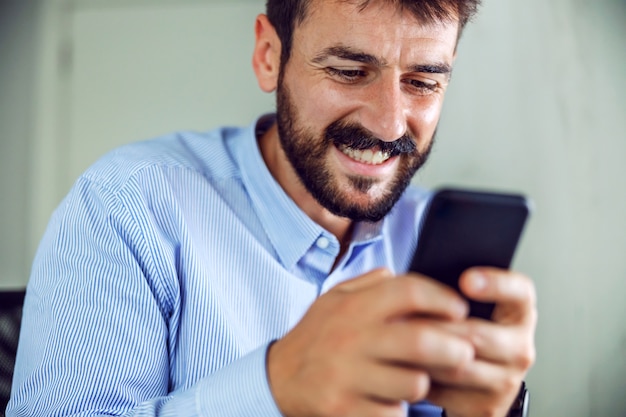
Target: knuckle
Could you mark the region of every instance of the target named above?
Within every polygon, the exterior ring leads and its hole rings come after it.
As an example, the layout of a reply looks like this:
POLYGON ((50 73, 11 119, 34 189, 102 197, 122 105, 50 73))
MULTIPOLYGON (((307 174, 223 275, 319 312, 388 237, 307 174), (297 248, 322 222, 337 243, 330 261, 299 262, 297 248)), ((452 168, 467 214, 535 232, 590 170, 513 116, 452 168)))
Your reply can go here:
POLYGON ((530 368, 534 363, 536 359, 536 349, 531 345, 524 350, 517 358, 516 363, 519 368, 526 370, 530 368))
POLYGON ((408 352, 411 357, 416 357, 423 356, 428 350, 426 346, 427 344, 426 339, 422 331, 416 331, 413 335, 411 343, 406 348, 408 352))
POLYGON ((538 313, 537 309, 533 304, 533 306, 530 311, 529 316, 529 320, 531 324, 533 329, 535 328, 538 321, 538 313))
POLYGON ((453 384, 460 384, 467 378, 468 372, 466 368, 462 366, 458 366, 460 367, 451 368, 443 372, 446 378, 446 380, 453 384))
POLYGON ((350 397, 345 395, 341 395, 338 390, 326 390, 319 404, 321 416, 334 416, 349 415, 352 407, 350 397))
POLYGON ((529 296, 533 302, 536 298, 536 290, 534 282, 531 278, 525 275, 521 275, 522 278, 526 283, 529 292, 529 296))
POLYGON ((524 333, 524 343, 519 343, 515 346, 509 345, 510 350, 515 353, 512 357, 512 364, 517 368, 525 371, 529 369, 535 362, 537 354, 536 349, 534 342, 534 338, 524 333))
POLYGON ((518 284, 523 289, 525 298, 532 306, 536 306, 536 289, 533 280, 527 276, 523 274, 517 273, 516 276, 518 284))
POLYGON ((431 358, 436 357, 438 361, 443 361, 456 369, 461 369, 471 362, 475 355, 474 347, 468 342, 448 335, 444 335, 436 330, 425 325, 415 328, 411 342, 405 348, 408 354, 413 358, 431 358))
POLYGON ((413 377, 410 383, 407 387, 407 396, 406 400, 412 403, 416 402, 426 397, 430 388, 430 380, 428 376, 424 373, 419 372, 414 378, 413 377))
POLYGON ((520 381, 516 378, 512 376, 511 376, 504 378, 501 385, 501 391, 507 393, 516 392, 519 390, 520 386, 520 381))
MULTIPOLYGON (((475 407, 468 415, 484 417, 498 417, 504 415, 510 407, 510 404, 504 404, 499 399, 493 398, 474 405, 475 407)), ((508 393, 515 392, 519 389, 519 382, 511 380, 504 383, 502 387, 502 392, 506 387, 508 393)), ((511 396, 508 394, 507 398, 511 396)))
POLYGON ((416 328, 413 334, 412 340, 409 346, 407 347, 409 355, 414 358, 429 357, 433 352, 436 348, 436 344, 434 343, 433 338, 430 331, 429 331, 423 326, 419 326, 421 327, 416 328))
POLYGON ((493 408, 485 408, 480 414, 480 416, 485 417, 497 417, 501 414, 498 414, 497 410, 493 408))

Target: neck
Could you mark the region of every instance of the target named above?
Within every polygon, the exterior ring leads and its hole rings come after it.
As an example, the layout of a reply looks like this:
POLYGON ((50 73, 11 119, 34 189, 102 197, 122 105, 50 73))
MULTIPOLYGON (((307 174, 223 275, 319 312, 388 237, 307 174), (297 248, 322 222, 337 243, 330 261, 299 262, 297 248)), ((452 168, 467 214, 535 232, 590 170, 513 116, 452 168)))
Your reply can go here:
POLYGON ((345 251, 350 240, 352 227, 352 220, 335 215, 319 204, 303 185, 293 167, 289 162, 280 144, 276 123, 259 138, 259 146, 261 154, 271 174, 297 206, 315 222, 335 236, 341 244, 341 254, 345 251))

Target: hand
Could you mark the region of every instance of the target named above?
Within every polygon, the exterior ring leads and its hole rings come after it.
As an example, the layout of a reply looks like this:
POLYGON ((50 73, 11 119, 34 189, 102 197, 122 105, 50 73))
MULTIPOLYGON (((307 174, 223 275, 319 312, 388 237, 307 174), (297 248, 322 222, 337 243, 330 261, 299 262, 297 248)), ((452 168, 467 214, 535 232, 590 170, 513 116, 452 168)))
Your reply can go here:
POLYGON ((475 350, 475 359, 465 366, 456 370, 429 368, 432 381, 432 386, 427 398, 431 401, 444 407, 449 417, 462 417, 485 416, 502 417, 506 415, 520 388, 522 380, 535 360, 534 335, 537 318, 535 289, 530 279, 517 273, 489 268, 477 268, 467 271, 462 275, 459 282, 461 289, 468 297, 481 301, 497 302, 492 321, 470 318, 464 323, 442 323, 442 327, 470 341, 475 350))
POLYGON ((468 305, 454 290, 432 280, 414 275, 395 277, 387 270, 379 269, 356 279, 341 284, 319 298, 293 330, 270 347, 267 359, 268 376, 272 393, 281 412, 287 417, 312 416, 406 416, 403 401, 415 402, 424 398, 429 391, 430 377, 422 368, 427 365, 443 369, 458 369, 474 357, 473 348, 464 336, 458 336, 440 327, 439 321, 459 322, 467 317, 468 305))

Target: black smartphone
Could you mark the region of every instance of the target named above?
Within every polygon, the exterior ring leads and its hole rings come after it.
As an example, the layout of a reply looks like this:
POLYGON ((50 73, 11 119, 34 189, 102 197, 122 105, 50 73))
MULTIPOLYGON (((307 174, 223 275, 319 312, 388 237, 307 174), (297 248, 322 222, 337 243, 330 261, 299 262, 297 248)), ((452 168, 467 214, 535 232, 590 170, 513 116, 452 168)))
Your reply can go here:
MULTIPOLYGON (((429 202, 421 224, 417 247, 409 270, 428 276, 459 290, 458 279, 462 272, 471 267, 478 266, 490 266, 506 269, 510 267, 515 251, 530 213, 530 202, 524 195, 449 188, 444 188, 435 192, 429 202)), ((470 304, 470 316, 489 319, 493 313, 494 304, 468 300, 470 304)))

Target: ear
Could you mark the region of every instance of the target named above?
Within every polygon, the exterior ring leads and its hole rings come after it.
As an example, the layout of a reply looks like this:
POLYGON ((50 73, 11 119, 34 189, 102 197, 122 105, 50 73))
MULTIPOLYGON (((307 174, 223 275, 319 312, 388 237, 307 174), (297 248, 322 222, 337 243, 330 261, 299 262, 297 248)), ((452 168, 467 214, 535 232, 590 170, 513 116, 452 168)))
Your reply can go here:
POLYGON ((275 29, 268 19, 266 15, 262 14, 257 17, 255 24, 255 46, 252 61, 254 71, 256 75, 259 86, 265 92, 273 92, 277 87, 278 77, 280 69, 281 43, 275 29))

